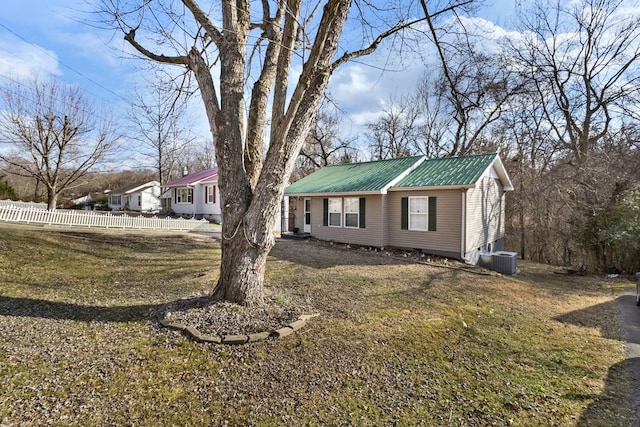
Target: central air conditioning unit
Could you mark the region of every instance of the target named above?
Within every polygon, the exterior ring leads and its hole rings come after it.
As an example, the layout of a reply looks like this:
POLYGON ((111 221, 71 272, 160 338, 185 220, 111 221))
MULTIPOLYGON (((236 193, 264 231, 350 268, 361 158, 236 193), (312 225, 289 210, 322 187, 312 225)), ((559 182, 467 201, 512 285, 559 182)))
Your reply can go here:
POLYGON ((504 274, 511 275, 516 274, 517 270, 517 252, 511 252, 499 251, 493 253, 491 258, 492 270, 504 274))

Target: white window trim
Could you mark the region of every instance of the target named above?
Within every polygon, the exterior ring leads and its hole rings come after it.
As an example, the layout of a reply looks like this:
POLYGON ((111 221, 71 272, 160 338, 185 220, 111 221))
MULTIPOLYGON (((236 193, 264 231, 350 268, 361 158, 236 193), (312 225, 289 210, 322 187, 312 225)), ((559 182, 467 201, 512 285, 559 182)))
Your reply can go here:
POLYGON ((189 200, 190 188, 181 187, 176 189, 177 194, 176 195, 176 204, 192 204, 193 202, 189 200), (186 194, 186 201, 182 201, 182 193, 184 190, 186 194))
POLYGON ((343 212, 344 211, 343 206, 343 202, 342 198, 329 198, 329 204, 328 219, 327 217, 329 227, 340 228, 342 228, 343 212), (339 201, 340 210, 339 212, 331 212, 331 202, 332 200, 337 201, 335 200, 339 201), (336 225, 332 225, 331 220, 332 213, 335 215, 335 214, 339 214, 338 218, 340 219, 340 224, 336 225))
POLYGON ((429 196, 409 196, 408 205, 408 230, 415 231, 428 231, 429 227, 429 196), (411 203, 412 199, 426 199, 426 212, 422 213, 411 213, 411 203), (412 223, 411 219, 412 215, 417 215, 424 216, 426 219, 424 228, 416 228, 412 227, 412 223))
POLYGON ((213 193, 214 195, 213 187, 215 186, 211 185, 207 185, 206 187, 205 185, 206 199, 205 203, 208 204, 214 204, 215 202, 213 199, 213 193))
POLYGON ((360 207, 360 202, 358 197, 344 197, 343 200, 343 220, 344 228, 359 228, 360 222, 360 211, 359 213, 360 207), (355 212, 346 212, 346 205, 348 199, 355 200, 356 210, 355 212), (352 215, 356 215, 357 220, 355 226, 351 226, 347 225, 347 214, 352 215))

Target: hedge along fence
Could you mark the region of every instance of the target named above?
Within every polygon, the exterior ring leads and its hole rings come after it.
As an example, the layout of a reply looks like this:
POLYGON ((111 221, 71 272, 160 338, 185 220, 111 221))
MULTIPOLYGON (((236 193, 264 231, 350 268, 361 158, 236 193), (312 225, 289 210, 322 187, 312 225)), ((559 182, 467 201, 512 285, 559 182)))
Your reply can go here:
POLYGON ((141 229, 164 230, 198 230, 205 231, 209 230, 209 222, 205 219, 198 220, 194 219, 147 217, 142 216, 116 215, 109 213, 100 213, 91 211, 57 210, 48 211, 36 207, 0 206, 0 221, 11 222, 30 223, 50 225, 73 226, 100 228, 141 229))

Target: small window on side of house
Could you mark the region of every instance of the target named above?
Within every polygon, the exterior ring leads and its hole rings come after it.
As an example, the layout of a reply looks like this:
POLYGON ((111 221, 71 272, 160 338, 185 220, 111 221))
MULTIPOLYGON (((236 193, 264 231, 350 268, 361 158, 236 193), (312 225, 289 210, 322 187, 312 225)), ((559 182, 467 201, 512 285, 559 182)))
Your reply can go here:
POLYGON ((342 198, 328 198, 328 212, 329 218, 328 225, 331 227, 342 227, 341 221, 342 217, 342 198))
POLYGON ((352 198, 344 198, 344 209, 345 223, 345 227, 352 228, 359 228, 360 222, 359 220, 360 204, 359 198, 354 197, 352 198))

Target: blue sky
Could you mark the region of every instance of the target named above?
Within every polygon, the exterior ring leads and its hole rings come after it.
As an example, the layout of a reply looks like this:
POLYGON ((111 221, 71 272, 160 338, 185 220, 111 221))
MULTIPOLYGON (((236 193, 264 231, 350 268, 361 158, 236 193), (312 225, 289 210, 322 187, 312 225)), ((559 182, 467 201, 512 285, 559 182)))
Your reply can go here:
MULTIPOLYGON (((120 34, 114 36, 112 32, 92 27, 81 22, 91 18, 81 12, 88 9, 87 3, 76 0, 15 0, 3 2, 0 14, 0 85, 10 84, 14 81, 37 75, 53 75, 68 83, 80 85, 97 104, 105 104, 120 111, 127 111, 127 102, 135 86, 144 80, 146 75, 141 70, 141 61, 132 60, 120 52, 128 47, 120 34)), ((356 126, 373 119, 390 94, 407 91, 416 84, 422 73, 422 64, 411 65, 401 72, 381 75, 379 69, 358 63, 354 63, 342 68, 334 75, 330 88, 331 92, 351 115, 351 121, 356 126)), ((501 25, 509 25, 513 12, 515 0, 487 0, 487 6, 479 11, 479 16, 501 25)), ((206 135, 207 123, 200 124, 206 135)))

